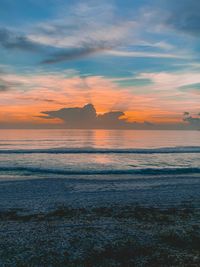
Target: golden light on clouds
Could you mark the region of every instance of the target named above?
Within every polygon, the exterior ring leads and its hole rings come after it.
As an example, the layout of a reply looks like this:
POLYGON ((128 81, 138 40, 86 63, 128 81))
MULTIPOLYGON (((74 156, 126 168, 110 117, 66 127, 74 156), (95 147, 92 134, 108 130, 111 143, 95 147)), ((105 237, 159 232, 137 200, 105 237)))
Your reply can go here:
MULTIPOLYGON (((100 114, 106 112, 119 110, 125 112, 125 118, 132 123, 134 121, 139 122, 148 121, 160 123, 171 123, 180 122, 183 109, 183 104, 188 106, 190 102, 183 93, 179 93, 181 101, 177 101, 176 96, 177 92, 171 91, 171 99, 167 94, 168 90, 157 90, 160 82, 159 76, 150 75, 158 82, 153 85, 145 86, 146 94, 143 87, 125 87, 121 86, 109 79, 100 76, 78 77, 80 76, 68 77, 62 73, 60 74, 42 75, 5 75, 4 80, 11 80, 16 86, 7 91, 1 93, 0 122, 31 122, 35 124, 49 123, 56 124, 62 122, 57 119, 51 119, 47 120, 40 117, 42 111, 57 110, 66 107, 80 107, 88 103, 92 103, 100 114)), ((192 109, 195 106, 193 101, 192 109)), ((164 77, 170 78, 166 74, 164 77)))

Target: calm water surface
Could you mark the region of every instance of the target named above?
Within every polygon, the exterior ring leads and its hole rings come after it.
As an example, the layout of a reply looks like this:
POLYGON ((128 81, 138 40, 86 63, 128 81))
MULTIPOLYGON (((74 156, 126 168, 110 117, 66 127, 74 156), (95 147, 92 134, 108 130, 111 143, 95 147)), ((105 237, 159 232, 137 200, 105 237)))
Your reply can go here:
POLYGON ((164 131, 100 130, 0 130, 0 175, 2 179, 6 177, 19 177, 25 175, 48 175, 48 177, 57 175, 80 174, 120 174, 140 172, 144 174, 151 170, 155 175, 164 172, 195 172, 199 173, 200 163, 200 131, 164 131))

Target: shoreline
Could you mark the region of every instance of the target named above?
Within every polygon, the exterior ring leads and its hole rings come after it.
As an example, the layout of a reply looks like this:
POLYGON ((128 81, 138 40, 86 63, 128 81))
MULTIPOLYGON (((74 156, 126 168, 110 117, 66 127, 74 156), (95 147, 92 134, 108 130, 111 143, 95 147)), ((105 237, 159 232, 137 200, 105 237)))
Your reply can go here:
POLYGON ((9 180, 2 174, 0 178, 0 210, 4 209, 15 208, 31 209, 40 211, 47 211, 59 204, 66 203, 70 206, 79 207, 87 207, 91 206, 121 204, 125 205, 131 203, 140 203, 143 205, 148 205, 162 207, 170 207, 174 205, 178 205, 182 202, 192 202, 194 206, 198 206, 200 198, 200 179, 199 174, 163 175, 158 176, 148 175, 88 175, 70 175, 66 176, 60 175, 49 177, 49 175, 38 176, 37 174, 33 175, 13 176, 9 180))

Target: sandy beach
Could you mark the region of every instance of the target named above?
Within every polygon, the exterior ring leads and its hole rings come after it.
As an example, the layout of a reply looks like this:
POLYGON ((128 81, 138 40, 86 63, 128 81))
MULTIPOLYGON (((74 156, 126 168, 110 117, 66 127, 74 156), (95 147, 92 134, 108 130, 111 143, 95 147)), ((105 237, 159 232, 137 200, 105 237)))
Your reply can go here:
POLYGON ((0 246, 1 250, 0 261, 0 266, 81 266, 85 267, 92 266, 200 266, 200 229, 199 224, 200 214, 199 206, 200 202, 200 185, 199 174, 192 175, 162 176, 156 178, 152 176, 143 177, 115 176, 111 179, 105 176, 101 180, 96 177, 58 177, 54 179, 42 178, 34 179, 2 181, 0 183, 0 246))

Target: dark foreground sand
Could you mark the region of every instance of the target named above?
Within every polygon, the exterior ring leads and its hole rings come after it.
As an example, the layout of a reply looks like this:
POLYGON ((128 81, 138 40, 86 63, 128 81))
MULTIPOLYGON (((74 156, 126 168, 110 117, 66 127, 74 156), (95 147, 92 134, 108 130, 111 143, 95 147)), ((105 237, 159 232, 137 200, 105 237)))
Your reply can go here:
POLYGON ((173 179, 164 186, 164 177, 159 185, 154 180, 154 185, 139 188, 139 182, 129 182, 128 186, 119 186, 117 182, 100 181, 95 185, 93 181, 71 181, 63 179, 48 180, 43 179, 39 180, 0 182, 0 266, 58 266, 81 267, 120 266, 124 267, 133 266, 200 266, 200 211, 199 207, 200 199, 200 186, 199 177, 187 177, 183 176, 173 179))

